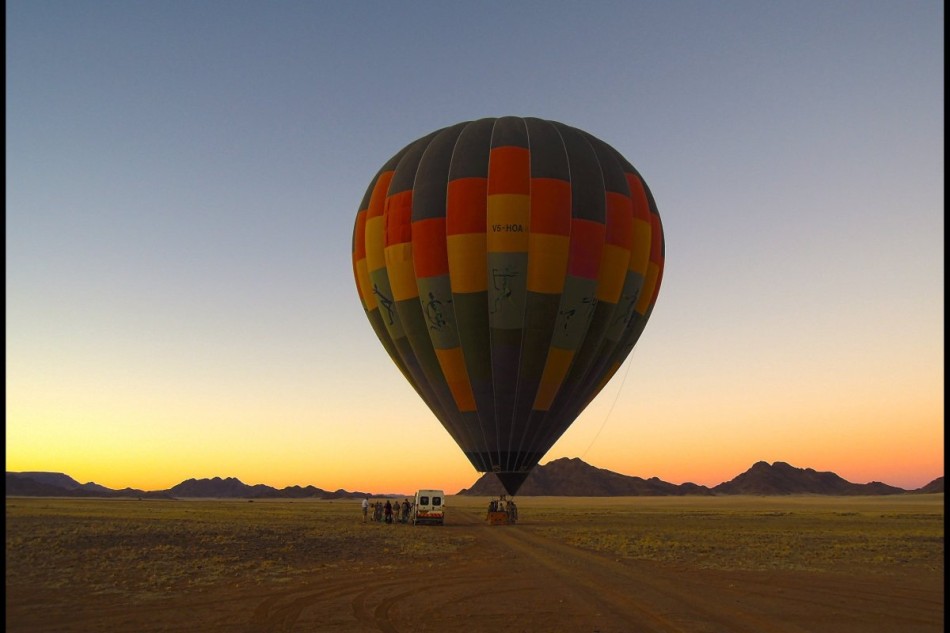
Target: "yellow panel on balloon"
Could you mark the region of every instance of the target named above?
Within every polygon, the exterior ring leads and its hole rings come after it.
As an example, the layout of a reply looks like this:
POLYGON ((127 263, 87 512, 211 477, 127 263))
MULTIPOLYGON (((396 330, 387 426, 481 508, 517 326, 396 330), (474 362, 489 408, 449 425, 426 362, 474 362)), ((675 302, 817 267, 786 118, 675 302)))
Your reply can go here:
POLYGON ((384 216, 369 217, 366 222, 366 253, 367 269, 371 272, 379 269, 385 267, 384 250, 384 231, 385 227, 384 220, 384 216))
POLYGON ((484 233, 471 233, 451 235, 447 236, 447 251, 452 293, 464 293, 483 292, 487 290, 487 276, 486 237, 484 233))
POLYGON ((438 360, 444 374, 451 393, 458 409, 463 412, 476 411, 475 401, 461 348, 456 347, 448 349, 435 349, 438 360))
POLYGON ((385 247, 385 254, 386 266, 390 281, 394 301, 400 301, 418 297, 418 287, 414 272, 411 241, 385 247))
POLYGON ((529 235, 529 257, 527 291, 548 294, 560 294, 563 289, 569 256, 570 238, 564 235, 557 235, 534 233, 529 235))

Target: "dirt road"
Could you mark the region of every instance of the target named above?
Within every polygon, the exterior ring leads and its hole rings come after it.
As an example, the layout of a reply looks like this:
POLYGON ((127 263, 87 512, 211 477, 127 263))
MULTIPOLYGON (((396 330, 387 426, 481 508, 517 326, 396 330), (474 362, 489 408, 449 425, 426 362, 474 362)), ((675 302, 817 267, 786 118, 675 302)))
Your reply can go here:
POLYGON ((486 527, 483 516, 455 509, 452 524, 441 529, 471 530, 477 541, 470 551, 446 561, 435 560, 366 577, 345 573, 267 597, 256 606, 247 630, 255 632, 302 631, 454 631, 569 632, 812 633, 936 632, 943 630, 943 592, 902 579, 864 578, 796 573, 713 572, 671 568, 649 563, 613 560, 538 536, 527 526, 486 527))
MULTIPOLYGON (((358 559, 347 555, 314 571, 261 586, 225 582, 204 588, 171 588, 131 604, 128 597, 101 591, 88 593, 35 591, 12 584, 7 592, 7 630, 20 633, 133 631, 137 632, 180 631, 263 633, 274 632, 442 632, 735 633, 937 633, 943 631, 943 577, 906 573, 869 574, 785 571, 720 571, 627 558, 619 559, 576 548, 545 535, 528 521, 516 526, 489 526, 477 511, 455 507, 444 527, 427 527, 362 525, 367 530, 443 530, 467 544, 454 552, 409 558, 367 554, 358 559)), ((358 538, 350 547, 361 548, 358 538)))

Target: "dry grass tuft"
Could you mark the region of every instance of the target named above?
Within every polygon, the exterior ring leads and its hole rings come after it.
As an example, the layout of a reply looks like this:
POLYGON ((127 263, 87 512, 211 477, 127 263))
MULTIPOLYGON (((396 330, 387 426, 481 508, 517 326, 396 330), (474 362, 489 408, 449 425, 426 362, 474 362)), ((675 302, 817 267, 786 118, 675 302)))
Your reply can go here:
POLYGON ((409 525, 364 524, 358 502, 298 501, 254 502, 222 500, 190 501, 144 501, 8 498, 7 502, 6 559, 6 582, 51 591, 107 593, 144 598, 174 590, 217 585, 261 585, 286 582, 319 569, 343 565, 367 568, 398 565, 400 560, 422 551, 451 553, 468 544, 470 540, 441 530, 414 529, 409 525))
POLYGON ((521 499, 522 513, 540 533, 581 548, 602 552, 619 558, 642 559, 701 568, 728 570, 803 570, 829 572, 887 573, 895 568, 943 572, 944 546, 943 494, 879 497, 744 497, 585 499, 586 508, 558 499, 521 499))

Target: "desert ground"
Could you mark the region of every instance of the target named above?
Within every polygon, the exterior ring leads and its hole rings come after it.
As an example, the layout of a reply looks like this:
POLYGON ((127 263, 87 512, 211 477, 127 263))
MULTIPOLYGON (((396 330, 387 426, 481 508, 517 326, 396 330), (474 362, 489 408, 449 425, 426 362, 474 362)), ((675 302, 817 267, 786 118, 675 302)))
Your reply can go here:
POLYGON ((519 524, 492 526, 485 521, 488 498, 449 496, 444 527, 363 522, 358 501, 61 499, 8 497, 6 501, 6 631, 15 633, 200 631, 205 632, 413 631, 791 633, 933 633, 944 631, 944 498, 941 494, 876 497, 737 497, 519 498, 519 524))

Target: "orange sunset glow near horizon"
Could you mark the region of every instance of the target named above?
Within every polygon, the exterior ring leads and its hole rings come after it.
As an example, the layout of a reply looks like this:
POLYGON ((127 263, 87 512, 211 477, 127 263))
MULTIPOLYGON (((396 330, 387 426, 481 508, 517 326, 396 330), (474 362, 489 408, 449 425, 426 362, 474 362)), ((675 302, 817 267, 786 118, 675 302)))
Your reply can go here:
MULTIPOLYGON (((319 415, 307 412, 305 395, 300 402, 255 410, 246 402, 237 402, 234 410, 218 412, 220 423, 191 424, 200 414, 178 411, 182 424, 163 423, 161 415, 127 409, 121 413, 153 421, 153 438, 142 443, 134 434, 107 433, 119 427, 104 419, 102 430, 88 422, 91 411, 47 412, 65 422, 51 435, 27 433, 17 438, 18 427, 7 428, 8 446, 22 447, 18 454, 7 453, 7 471, 61 471, 84 483, 91 481, 115 489, 165 490, 189 478, 235 477, 250 485, 262 483, 277 488, 312 485, 327 490, 406 493, 422 487, 439 486, 452 493, 472 485, 480 476, 386 357, 376 359, 388 400, 381 403, 360 402, 356 394, 337 394, 335 407, 322 406, 319 415), (294 423, 275 427, 267 422, 273 417, 289 419, 300 416, 294 423)), ((635 352, 630 369, 625 366, 540 463, 563 457, 579 457, 591 465, 627 475, 679 483, 691 482, 711 487, 735 477, 759 461, 783 461, 800 468, 831 471, 856 484, 879 481, 912 491, 943 475, 942 400, 939 396, 912 412, 904 406, 901 389, 864 394, 867 400, 834 402, 832 393, 786 409, 776 395, 759 386, 759 396, 739 390, 696 404, 663 390, 664 379, 638 361, 648 353, 635 352), (763 424, 763 412, 768 411, 770 425, 763 424)), ((40 402, 29 409, 41 412, 40 402)))

